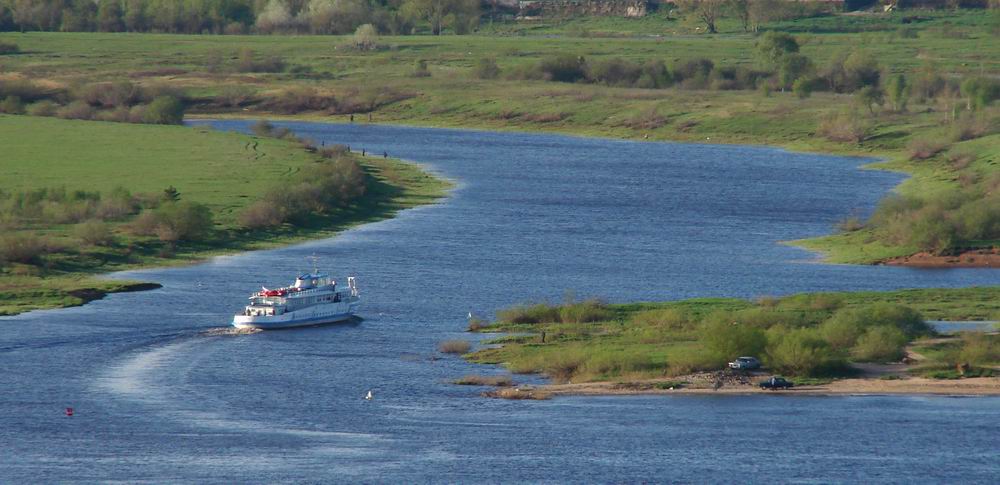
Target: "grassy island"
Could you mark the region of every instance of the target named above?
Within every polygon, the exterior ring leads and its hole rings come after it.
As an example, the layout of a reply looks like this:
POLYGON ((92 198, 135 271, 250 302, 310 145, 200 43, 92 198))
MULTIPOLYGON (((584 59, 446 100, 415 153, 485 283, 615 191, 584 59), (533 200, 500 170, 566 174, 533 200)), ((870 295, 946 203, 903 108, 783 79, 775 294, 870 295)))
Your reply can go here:
POLYGON ((280 132, 250 135, 218 132, 204 127, 145 125, 0 115, 0 139, 4 139, 0 204, 0 314, 81 304, 110 292, 150 288, 143 284, 96 279, 98 274, 122 269, 193 262, 215 254, 270 247, 327 236, 357 224, 386 218, 401 209, 432 202, 443 195, 449 184, 399 160, 360 156, 336 147, 320 150, 280 132), (335 200, 312 198, 307 208, 279 198, 284 193, 305 192, 328 186, 340 196, 335 200))
POLYGON ((939 336, 923 319, 980 320, 1000 315, 1000 287, 983 288, 908 290, 887 292, 819 293, 756 300, 709 298, 660 303, 606 304, 593 300, 552 305, 546 303, 516 306, 498 312, 496 323, 473 322, 472 331, 508 334, 483 341, 484 347, 464 356, 470 362, 502 365, 514 373, 543 373, 557 383, 631 383, 659 389, 676 388, 704 379, 738 378, 751 385, 764 375, 781 374, 805 385, 858 376, 883 379, 989 377, 1000 369, 1000 335, 968 332, 958 336, 939 336), (756 376, 723 372, 728 362, 745 355, 759 357, 766 371, 756 376))

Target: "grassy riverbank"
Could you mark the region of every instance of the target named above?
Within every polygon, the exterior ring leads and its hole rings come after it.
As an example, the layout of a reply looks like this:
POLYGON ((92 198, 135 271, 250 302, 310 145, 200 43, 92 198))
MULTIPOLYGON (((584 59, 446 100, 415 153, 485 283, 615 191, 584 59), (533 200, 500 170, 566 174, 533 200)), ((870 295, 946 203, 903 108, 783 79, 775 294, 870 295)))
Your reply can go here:
POLYGON ((415 165, 391 159, 341 154, 363 167, 363 194, 348 204, 308 215, 300 220, 257 229, 246 228, 244 212, 275 187, 296 183, 298 174, 326 163, 295 140, 219 132, 202 127, 159 126, 0 115, 0 136, 4 141, 4 156, 0 161, 3 185, 3 247, 0 251, 8 260, 0 265, 0 314, 16 314, 27 310, 77 305, 115 291, 145 288, 128 282, 104 281, 94 277, 98 274, 132 268, 191 263, 212 255, 272 247, 328 236, 355 225, 391 217, 396 211, 433 202, 445 194, 449 183, 429 175, 415 165), (163 203, 164 190, 172 187, 179 202, 204 205, 212 225, 196 239, 184 240, 158 230, 148 233, 137 229, 139 219, 174 202, 163 203), (121 200, 127 208, 116 211, 121 200))
POLYGON ((937 254, 992 246, 990 223, 978 226, 961 211, 977 212, 972 205, 990 197, 1000 177, 995 167, 1000 155, 1000 112, 991 101, 975 109, 961 87, 963 80, 1000 74, 1000 47, 990 15, 980 11, 908 11, 898 14, 837 15, 769 22, 762 29, 793 34, 817 79, 834 79, 850 53, 878 79, 875 96, 863 101, 859 90, 812 87, 809 96, 776 82, 780 71, 763 72, 755 36, 742 32, 732 18, 721 20, 719 35, 694 35, 697 22, 656 15, 643 19, 573 19, 527 24, 499 24, 484 28, 481 35, 380 37, 375 50, 354 50, 347 36, 208 36, 52 33, 0 34, 0 39, 18 43, 22 53, 1 58, 7 81, 27 80, 54 93, 90 83, 128 80, 134 84, 184 92, 192 115, 310 119, 385 123, 565 133, 635 139, 778 145, 796 150, 871 156, 887 160, 878 167, 907 172, 913 176, 898 189, 909 203, 867 224, 844 213, 843 234, 793 243, 825 253, 832 262, 871 263, 928 250, 937 254), (642 83, 613 81, 624 71, 656 61, 668 67, 669 77, 689 76, 659 89, 637 88, 642 83), (578 82, 553 82, 540 73, 541 65, 558 57, 587 61, 578 82), (906 106, 890 102, 887 83, 899 73, 907 79, 906 106), (703 75, 690 72, 690 61, 709 61, 715 66, 703 75), (930 227, 935 219, 946 219, 948 227, 930 227), (950 200, 931 199, 946 193, 950 200))
POLYGON ((863 375, 886 363, 905 361, 909 364, 893 366, 895 378, 918 376, 937 378, 959 378, 956 365, 963 364, 967 376, 990 376, 1000 364, 1000 337, 981 334, 941 339, 924 322, 924 318, 957 320, 984 319, 1000 317, 1000 287, 987 288, 906 290, 887 292, 818 293, 750 301, 739 299, 700 299, 672 302, 605 305, 592 301, 553 305, 542 304, 518 306, 499 312, 496 324, 474 326, 476 331, 509 333, 483 342, 488 345, 464 356, 473 363, 501 364, 514 373, 543 373, 558 383, 611 382, 659 382, 674 383, 702 380, 725 368, 727 362, 741 355, 758 356, 770 372, 795 377, 800 384, 863 375))

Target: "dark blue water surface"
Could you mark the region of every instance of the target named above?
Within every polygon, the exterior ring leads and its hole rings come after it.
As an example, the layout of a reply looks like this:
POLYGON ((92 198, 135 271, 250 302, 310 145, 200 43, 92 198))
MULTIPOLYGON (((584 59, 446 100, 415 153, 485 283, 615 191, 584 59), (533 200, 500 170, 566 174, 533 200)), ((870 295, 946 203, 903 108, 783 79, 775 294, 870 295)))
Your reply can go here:
MULTIPOLYGON (((770 148, 626 142, 558 136, 372 126, 289 123, 302 136, 418 161, 459 184, 449 199, 330 239, 283 249, 218 258, 194 267, 131 272, 114 276, 162 282, 163 290, 111 296, 83 307, 0 318, 0 481, 42 483, 72 481, 228 482, 291 481, 416 483, 433 482, 995 482, 1000 474, 1000 399, 928 397, 645 397, 563 398, 542 402, 513 402, 478 398, 481 389, 452 386, 446 381, 467 373, 501 372, 452 357, 433 359, 437 341, 462 337, 468 311, 487 316, 500 307, 528 300, 560 299, 565 291, 617 301, 657 300, 704 296, 759 296, 807 291, 989 285, 999 274, 986 270, 927 270, 818 264, 812 255, 777 242, 827 233, 833 222, 856 210, 866 212, 901 176, 858 168, 866 160, 791 153, 770 148), (224 325, 256 287, 288 283, 314 252, 336 275, 357 274, 364 299, 364 323, 237 336, 209 336, 205 331, 224 325), (75 407, 75 417, 62 415, 66 406, 75 407), (372 387, 375 401, 361 398, 372 387)), ((246 122, 215 122, 220 129, 246 130, 246 122)))

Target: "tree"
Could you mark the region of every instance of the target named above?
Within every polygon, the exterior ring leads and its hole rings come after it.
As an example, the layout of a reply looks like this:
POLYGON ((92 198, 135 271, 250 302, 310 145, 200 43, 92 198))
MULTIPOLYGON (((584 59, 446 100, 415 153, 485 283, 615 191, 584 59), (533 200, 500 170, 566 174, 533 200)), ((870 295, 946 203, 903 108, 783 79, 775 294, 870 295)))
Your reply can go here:
POLYGON ((97 26, 100 31, 105 32, 121 32, 124 28, 124 24, 122 20, 123 12, 120 0, 101 0, 97 12, 97 26))
POLYGON ((461 22, 466 22, 473 18, 479 18, 479 2, 475 0, 406 0, 402 7, 403 12, 412 18, 429 22, 433 35, 440 35, 446 26, 453 26, 461 22))
POLYGON ((716 22, 722 15, 726 7, 728 0, 677 0, 676 3, 683 11, 689 14, 693 14, 698 20, 705 24, 707 33, 717 33, 716 22))
POLYGON ((881 107, 884 103, 884 94, 882 90, 872 86, 866 86, 857 91, 855 98, 858 105, 867 108, 870 114, 874 114, 874 106, 877 106, 881 107))
POLYGON ((731 8, 739 20, 745 33, 751 31, 751 7, 750 9, 751 0, 731 0, 731 8))
POLYGON ((760 67, 767 69, 773 69, 778 66, 781 59, 790 54, 798 53, 800 46, 796 39, 792 36, 786 33, 768 31, 757 40, 755 47, 755 56, 760 67))
POLYGON ((814 67, 811 59, 801 54, 794 53, 782 56, 779 61, 778 76, 782 90, 792 87, 795 80, 811 75, 814 71, 814 67))
POLYGON ((1000 82, 986 77, 971 77, 966 79, 961 83, 960 90, 962 96, 966 98, 966 107, 969 111, 983 108, 997 99, 1000 99, 1000 82))
POLYGON ((760 28, 762 24, 775 18, 780 14, 781 10, 785 7, 782 0, 748 0, 747 10, 747 14, 749 26, 752 32, 759 32, 760 28))
POLYGON ((793 91, 799 99, 805 99, 811 96, 813 89, 814 79, 805 77, 801 77, 796 79, 792 86, 793 91))
POLYGON ((905 111, 910 92, 910 87, 904 75, 898 74, 889 78, 886 87, 886 93, 894 111, 900 112, 905 111))

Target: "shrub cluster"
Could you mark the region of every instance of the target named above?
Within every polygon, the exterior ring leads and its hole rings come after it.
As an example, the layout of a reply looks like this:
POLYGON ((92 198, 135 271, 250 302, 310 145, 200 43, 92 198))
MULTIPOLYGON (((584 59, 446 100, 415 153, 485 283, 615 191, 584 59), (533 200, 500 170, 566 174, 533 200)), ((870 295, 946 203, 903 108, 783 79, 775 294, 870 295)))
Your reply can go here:
POLYGON ((171 244, 203 240, 211 234, 213 226, 213 217, 209 208, 203 204, 187 201, 166 201, 154 209, 147 209, 131 222, 129 229, 134 235, 149 236, 155 236, 162 241, 171 244))
POLYGON ((105 220, 117 220, 137 212, 144 202, 140 196, 134 196, 127 190, 118 188, 103 196, 100 192, 83 190, 69 191, 62 187, 8 192, 0 190, 0 218, 9 228, 34 223, 45 225, 75 223, 90 219, 105 220))
POLYGON ((579 301, 569 301, 562 305, 551 305, 547 303, 540 303, 528 305, 520 305, 498 311, 497 316, 498 321, 515 324, 560 323, 576 324, 609 320, 614 316, 603 302, 595 299, 579 301))
POLYGON ((760 307, 749 310, 710 314, 699 326, 700 339, 711 356, 709 369, 741 355, 762 356, 765 363, 775 371, 793 375, 831 375, 843 369, 848 358, 864 361, 894 361, 902 358, 904 345, 915 337, 931 333, 931 329, 917 312, 905 306, 892 304, 875 304, 841 309, 823 321, 809 314, 777 309, 760 307))
POLYGON ((334 160, 321 162, 303 169, 295 180, 287 186, 275 189, 269 192, 259 201, 249 206, 239 217, 240 224, 249 229, 273 228, 286 223, 297 225, 305 223, 310 216, 328 214, 332 211, 348 206, 366 193, 368 178, 361 166, 352 158, 341 157, 334 160))
POLYGON ((126 81, 92 83, 69 90, 51 89, 27 80, 0 80, 0 113, 15 114, 30 114, 34 116, 55 116, 66 119, 94 120, 137 123, 180 124, 183 119, 185 106, 181 96, 168 89, 154 88, 144 88, 126 81))
POLYGON ((921 250, 942 254, 969 241, 995 240, 1000 237, 1000 193, 981 194, 974 188, 966 193, 953 193, 918 197, 893 195, 885 198, 880 202, 868 223, 881 237, 893 243, 911 246, 921 250))

